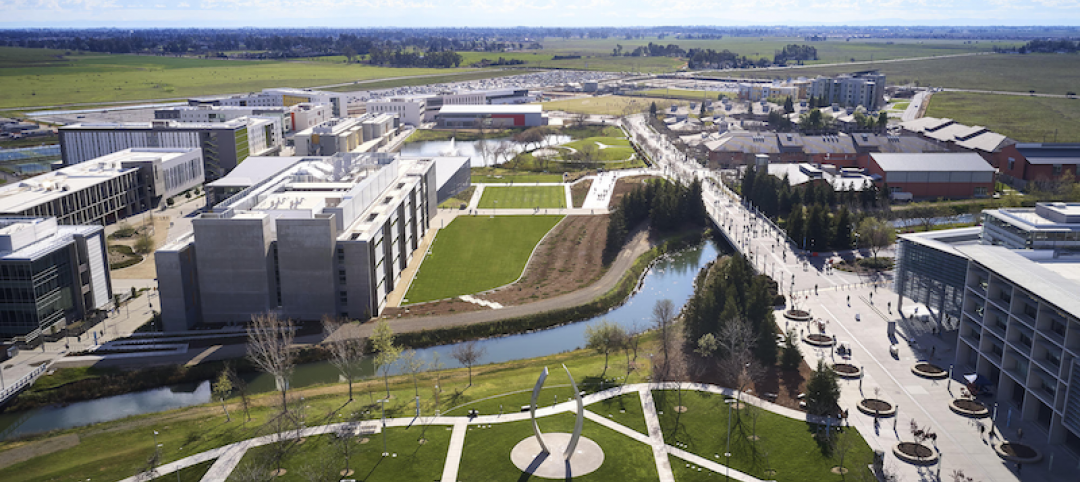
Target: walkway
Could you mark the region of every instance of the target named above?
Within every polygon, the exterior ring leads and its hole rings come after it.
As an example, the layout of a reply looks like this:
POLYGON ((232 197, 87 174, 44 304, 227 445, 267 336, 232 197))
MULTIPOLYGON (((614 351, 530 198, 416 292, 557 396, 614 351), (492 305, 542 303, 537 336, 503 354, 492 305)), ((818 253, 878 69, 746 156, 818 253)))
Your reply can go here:
MULTIPOLYGON (((179 470, 211 460, 215 461, 202 478, 201 482, 224 482, 236 468, 250 449, 284 440, 330 434, 346 431, 355 434, 381 433, 382 427, 401 427, 423 425, 436 425, 453 427, 441 480, 445 482, 457 481, 469 425, 486 425, 529 420, 529 413, 518 412, 508 414, 490 415, 475 417, 408 417, 380 420, 368 420, 357 423, 340 423, 311 427, 252 438, 203 452, 157 467, 152 474, 140 474, 124 479, 119 482, 142 482, 150 478, 166 476, 179 470)), ((639 394, 649 434, 644 434, 588 410, 583 413, 587 419, 639 442, 651 446, 660 482, 674 482, 669 455, 742 482, 763 482, 762 480, 729 468, 722 464, 665 443, 656 408, 652 396, 652 391, 677 389, 705 392, 735 397, 740 395, 736 390, 705 384, 683 383, 648 383, 621 386, 584 396, 583 401, 586 406, 608 399, 635 392, 639 394)), ((741 394, 743 401, 786 417, 802 420, 808 419, 806 414, 770 403, 747 394, 741 394)), ((576 410, 576 402, 568 401, 551 406, 538 408, 536 412, 538 418, 576 410)), ((617 454, 608 454, 610 463, 615 463, 617 454)), ((504 447, 508 452, 512 447, 504 447)))

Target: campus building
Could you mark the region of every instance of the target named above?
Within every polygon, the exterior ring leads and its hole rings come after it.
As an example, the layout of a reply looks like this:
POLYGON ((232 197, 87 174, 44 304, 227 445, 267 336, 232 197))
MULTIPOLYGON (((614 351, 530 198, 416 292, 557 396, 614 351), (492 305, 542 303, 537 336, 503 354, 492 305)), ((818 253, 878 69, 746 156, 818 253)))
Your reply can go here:
POLYGON ((290 106, 218 106, 205 104, 192 106, 180 106, 168 107, 155 110, 155 120, 171 120, 187 123, 203 123, 224 122, 244 117, 254 116, 263 117, 275 117, 280 118, 283 131, 281 135, 306 129, 331 119, 331 110, 329 104, 301 103, 290 106))
POLYGON ((109 224, 160 205, 166 199, 202 184, 204 179, 202 152, 199 148, 137 148, 127 149, 31 178, 0 186, 0 216, 54 217, 62 225, 109 224))
POLYGON ((886 76, 876 71, 865 71, 831 77, 819 77, 810 81, 808 95, 818 100, 818 105, 829 104, 837 104, 843 106, 863 106, 869 110, 876 110, 884 106, 884 95, 886 83, 886 76))
POLYGON ((18 342, 34 342, 41 336, 55 333, 71 323, 96 315, 98 311, 107 309, 112 297, 103 227, 83 225, 77 226, 59 225, 56 218, 12 217, 0 217, 0 338, 13 339, 18 342))
POLYGON ((297 133, 293 138, 294 144, 294 154, 300 156, 328 156, 338 153, 353 153, 370 152, 385 144, 389 135, 397 131, 398 126, 398 117, 387 114, 375 114, 369 113, 362 116, 332 119, 297 133))
POLYGON ((924 153, 920 154, 874 153, 869 155, 868 173, 879 176, 894 198, 955 198, 962 199, 986 197, 993 193, 996 170, 992 167, 977 153, 924 153))
POLYGON ((801 163, 830 164, 842 168, 868 168, 871 153, 898 153, 909 154, 939 152, 948 150, 916 136, 898 136, 868 133, 828 135, 808 135, 797 133, 782 133, 730 131, 706 140, 702 143, 707 150, 710 167, 727 168, 754 163, 758 155, 767 155, 771 163, 801 163))
POLYGON ((357 103, 361 101, 353 95, 339 92, 321 91, 291 88, 268 88, 259 93, 254 93, 230 96, 225 98, 193 98, 188 100, 188 104, 194 106, 201 105, 247 107, 263 107, 282 106, 287 107, 300 104, 324 104, 330 106, 330 117, 347 117, 350 103, 357 103))
POLYGON ((1021 189, 1027 187, 1028 183, 1052 182, 1070 174, 1075 180, 1080 174, 1080 143, 1016 143, 1002 150, 995 160, 1004 180, 1021 189))
POLYGON ((1080 250, 1080 203, 1039 203, 1033 208, 1009 208, 982 211, 982 220, 984 227, 982 234, 982 244, 999 245, 1012 249, 1063 249, 1080 250))
POLYGON ((791 97, 794 101, 799 99, 800 90, 797 86, 783 85, 779 83, 739 83, 738 99, 754 102, 765 100, 772 98, 778 98, 791 97))
POLYGON ((151 122, 76 124, 59 128, 59 139, 62 159, 65 165, 73 165, 129 148, 202 148, 205 177, 207 181, 222 177, 250 156, 268 155, 279 152, 283 142, 280 118, 254 117, 244 117, 229 121, 209 123, 185 123, 161 120, 151 122))
POLYGON ((293 319, 315 320, 327 315, 366 320, 382 311, 387 297, 400 280, 400 274, 412 258, 437 209, 436 160, 429 158, 406 158, 388 154, 338 154, 328 157, 306 158, 270 175, 248 176, 254 184, 215 205, 211 211, 192 220, 193 232, 156 251, 164 325, 167 330, 183 330, 197 323, 216 324, 247 321, 252 315, 271 311, 293 319))
POLYGON ((434 122, 443 106, 528 104, 537 100, 538 94, 525 89, 498 89, 491 90, 449 92, 402 96, 379 99, 368 100, 366 104, 368 113, 380 113, 395 114, 400 117, 403 124, 418 126, 425 122, 434 122))
POLYGON ((467 128, 479 126, 498 128, 519 127, 532 127, 548 125, 548 116, 544 114, 540 105, 449 105, 441 107, 435 121, 441 127, 450 127, 467 128))

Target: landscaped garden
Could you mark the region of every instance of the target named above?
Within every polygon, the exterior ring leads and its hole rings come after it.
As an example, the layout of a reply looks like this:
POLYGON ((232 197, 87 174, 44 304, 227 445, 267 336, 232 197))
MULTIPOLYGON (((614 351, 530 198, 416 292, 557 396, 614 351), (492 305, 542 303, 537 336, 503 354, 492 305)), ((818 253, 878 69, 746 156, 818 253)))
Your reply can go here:
POLYGON ((494 217, 477 216, 473 217, 459 217, 439 232, 427 256, 421 265, 405 297, 407 304, 435 300, 492 289, 514 281, 520 276, 534 248, 547 232, 561 220, 563 216, 500 216, 494 217))
POLYGON ((486 187, 478 205, 479 209, 529 209, 566 208, 566 195, 564 186, 514 186, 512 187, 486 187))

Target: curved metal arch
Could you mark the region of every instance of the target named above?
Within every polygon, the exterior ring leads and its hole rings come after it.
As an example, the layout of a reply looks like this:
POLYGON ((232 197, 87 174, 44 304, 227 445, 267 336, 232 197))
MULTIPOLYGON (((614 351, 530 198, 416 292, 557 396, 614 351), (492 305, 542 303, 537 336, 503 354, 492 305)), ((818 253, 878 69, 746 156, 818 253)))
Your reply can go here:
MULTIPOLYGON (((580 439, 583 428, 584 416, 584 406, 583 401, 575 381, 568 368, 563 363, 563 367, 569 377, 577 406, 576 415, 575 427, 572 434, 571 439, 564 452, 564 459, 569 460, 576 451, 576 447, 580 439)), ((544 453, 551 453, 544 442, 536 417, 536 412, 538 396, 549 373, 549 369, 545 366, 533 390, 530 405, 530 413, 534 434, 541 448, 544 453)))
POLYGON ((536 416, 537 400, 540 392, 549 372, 545 366, 533 390, 531 399, 530 412, 534 434, 544 454, 545 453, 550 453, 543 440, 542 434, 538 426, 536 416))

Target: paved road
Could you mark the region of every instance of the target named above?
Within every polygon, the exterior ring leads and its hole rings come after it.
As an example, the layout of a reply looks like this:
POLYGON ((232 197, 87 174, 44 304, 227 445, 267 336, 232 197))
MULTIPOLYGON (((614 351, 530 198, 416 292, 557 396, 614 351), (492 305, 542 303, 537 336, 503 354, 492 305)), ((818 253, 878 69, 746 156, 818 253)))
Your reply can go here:
POLYGON ((926 91, 920 91, 914 95, 909 105, 902 115, 902 122, 914 120, 921 117, 923 112, 925 112, 925 106, 930 96, 930 92, 926 91))
POLYGON ((1018 92, 991 90, 959 89, 955 88, 943 88, 942 91, 957 92, 981 93, 988 94, 1003 95, 1024 96, 1054 98, 1077 99, 1077 95, 1050 94, 1044 93, 1018 92))

